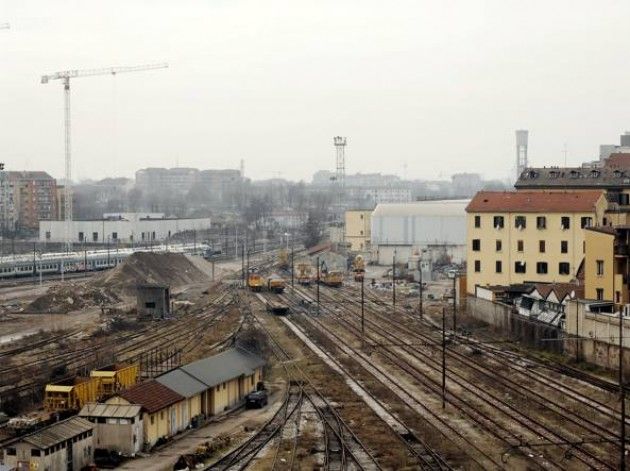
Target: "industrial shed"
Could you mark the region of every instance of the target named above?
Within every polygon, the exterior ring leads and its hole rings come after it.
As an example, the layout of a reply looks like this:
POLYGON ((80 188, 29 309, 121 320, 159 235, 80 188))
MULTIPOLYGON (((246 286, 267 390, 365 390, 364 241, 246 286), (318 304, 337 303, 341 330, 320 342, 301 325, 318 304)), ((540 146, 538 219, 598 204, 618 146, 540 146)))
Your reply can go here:
POLYGON ((94 439, 96 448, 100 448, 115 451, 127 456, 132 456, 141 451, 143 440, 142 406, 135 404, 105 404, 89 403, 84 406, 78 415, 93 423, 95 427, 94 439))
POLYGON ((206 407, 207 401, 206 397, 207 395, 208 386, 184 371, 180 367, 160 376, 154 380, 183 396, 186 400, 186 404, 182 410, 184 416, 183 419, 187 422, 191 421, 196 417, 209 412, 206 407))
POLYGON ((446 257, 457 263, 464 260, 466 251, 466 213, 465 209, 470 200, 438 200, 407 203, 385 204, 378 204, 372 214, 371 231, 373 258, 381 265, 391 264, 395 251, 397 259, 401 262, 406 262, 409 257, 421 251, 434 262, 446 257))
POLYGON ((78 471, 92 462, 94 449, 93 442, 93 431, 94 425, 85 419, 78 417, 72 417, 49 426, 28 435, 19 438, 6 444, 4 448, 4 463, 10 469, 25 470, 61 470, 78 471))

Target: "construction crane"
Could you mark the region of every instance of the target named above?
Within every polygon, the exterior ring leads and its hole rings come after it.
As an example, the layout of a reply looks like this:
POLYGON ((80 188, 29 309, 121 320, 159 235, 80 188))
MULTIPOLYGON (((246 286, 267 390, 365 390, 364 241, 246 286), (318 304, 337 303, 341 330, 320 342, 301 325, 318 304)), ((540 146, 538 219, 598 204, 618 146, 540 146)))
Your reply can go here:
POLYGON ((122 73, 137 72, 165 68, 169 67, 167 63, 160 63, 158 64, 152 64, 136 66, 114 67, 97 69, 75 70, 62 71, 42 76, 41 83, 45 84, 52 80, 61 80, 64 87, 64 106, 65 142, 65 175, 64 198, 64 218, 65 222, 64 233, 64 237, 67 250, 71 250, 72 244, 71 232, 73 216, 72 189, 71 143, 71 119, 70 96, 70 78, 76 78, 103 75, 114 75, 122 73))

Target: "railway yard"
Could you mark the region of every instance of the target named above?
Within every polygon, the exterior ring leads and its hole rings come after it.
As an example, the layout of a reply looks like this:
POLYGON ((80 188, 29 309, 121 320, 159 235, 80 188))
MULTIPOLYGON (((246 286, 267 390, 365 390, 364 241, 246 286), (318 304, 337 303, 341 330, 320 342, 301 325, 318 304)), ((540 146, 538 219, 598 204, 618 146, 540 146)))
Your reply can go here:
MULTIPOLYGON (((378 289, 366 280, 383 275, 369 267, 363 281, 349 273, 331 283, 300 283, 277 265, 275 254, 263 254, 248 261, 247 289, 241 260, 221 262, 216 268, 202 258, 179 254, 166 264, 162 254, 135 255, 111 270, 88 277, 0 287, 2 337, 0 341, 0 403, 8 418, 0 429, 2 446, 49 423, 76 414, 77 410, 44 410, 47 384, 70 384, 109 364, 137 365, 140 384, 171 370, 238 345, 265 358, 263 385, 270 401, 263 408, 249 411, 237 406, 201 422, 118 464, 119 469, 292 469, 365 470, 421 469, 618 469, 620 408, 618 389, 607 377, 557 363, 510 342, 460 312, 456 331, 452 330, 452 298, 441 299, 451 283, 448 278, 428 283, 421 308, 416 294, 399 294, 394 306, 391 290, 378 289), (131 288, 142 283, 170 285, 173 314, 170 319, 139 319, 131 288), (83 293, 81 303, 67 293, 83 293), (33 309, 43 303, 56 309, 33 309)), ((105 399, 93 396, 82 403, 105 399)))

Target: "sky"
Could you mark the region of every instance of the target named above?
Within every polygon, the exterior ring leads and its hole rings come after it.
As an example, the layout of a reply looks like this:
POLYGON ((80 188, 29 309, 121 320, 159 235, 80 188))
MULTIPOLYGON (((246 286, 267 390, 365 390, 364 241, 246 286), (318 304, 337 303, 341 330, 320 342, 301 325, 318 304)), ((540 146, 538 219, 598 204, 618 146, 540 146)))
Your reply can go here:
POLYGON ((246 177, 257 179, 276 177, 309 181, 314 171, 335 169, 334 135, 347 136, 346 171, 394 173, 410 179, 448 178, 456 172, 478 172, 488 179, 513 177, 515 165, 515 129, 528 129, 530 165, 563 165, 566 156, 568 165, 598 158, 598 144, 618 143, 620 133, 630 128, 630 66, 628 62, 630 1, 399 0, 395 1, 353 0, 203 0, 171 1, 0 0, 0 23, 10 22, 10 30, 0 30, 0 154, 8 170, 43 170, 60 179, 64 173, 63 90, 59 80, 40 85, 40 75, 58 71, 168 62, 169 69, 72 79, 71 85, 73 177, 77 179, 129 176, 143 167, 237 168, 244 158, 246 177))

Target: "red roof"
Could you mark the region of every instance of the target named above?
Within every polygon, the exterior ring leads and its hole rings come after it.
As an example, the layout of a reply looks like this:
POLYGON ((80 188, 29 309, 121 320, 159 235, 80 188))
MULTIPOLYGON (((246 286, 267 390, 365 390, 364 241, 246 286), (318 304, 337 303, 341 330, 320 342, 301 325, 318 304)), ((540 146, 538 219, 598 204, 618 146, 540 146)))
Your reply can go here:
POLYGON ((603 195, 602 190, 580 191, 513 191, 509 192, 489 191, 481 191, 476 194, 466 208, 466 212, 536 212, 594 212, 594 206, 603 195))
POLYGON ((550 294, 554 291, 559 301, 562 301, 565 297, 574 293, 576 298, 583 298, 584 294, 584 286, 572 283, 561 283, 545 284, 539 283, 535 285, 536 289, 541 295, 543 299, 547 300, 550 294))
POLYGON ((176 392, 156 381, 152 380, 146 382, 140 383, 126 390, 121 391, 118 395, 132 404, 137 404, 142 405, 145 410, 149 413, 153 413, 185 399, 185 398, 176 392))

